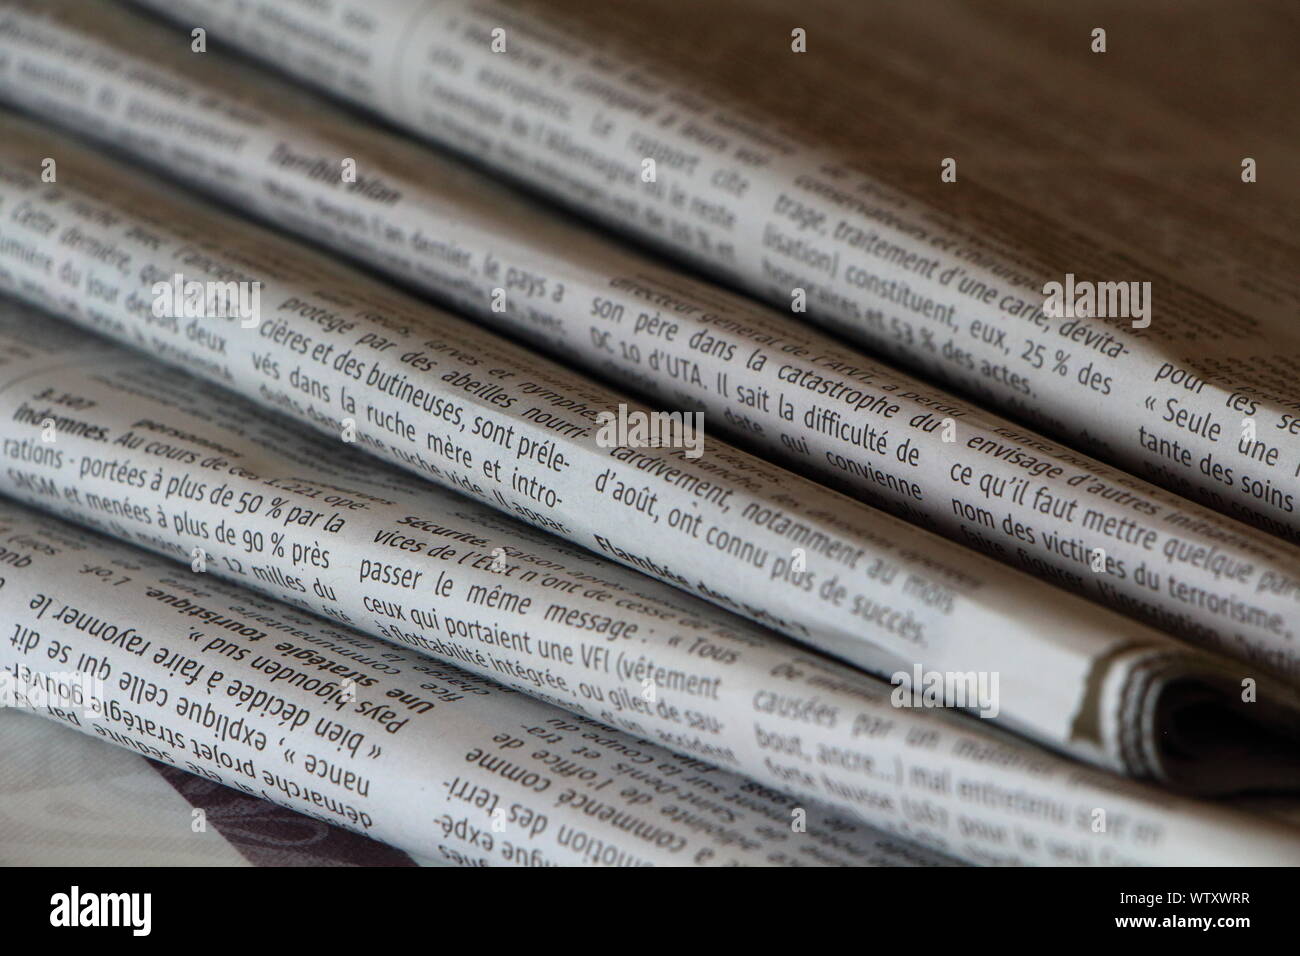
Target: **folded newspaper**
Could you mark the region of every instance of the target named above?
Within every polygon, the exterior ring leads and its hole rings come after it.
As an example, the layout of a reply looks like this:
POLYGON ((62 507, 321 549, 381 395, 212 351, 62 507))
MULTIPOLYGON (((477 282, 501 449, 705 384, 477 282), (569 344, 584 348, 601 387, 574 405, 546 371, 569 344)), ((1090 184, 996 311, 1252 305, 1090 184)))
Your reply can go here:
POLYGON ((1074 452, 804 327, 799 322, 685 276, 567 221, 431 150, 404 141, 217 52, 196 57, 182 35, 115 2, 46 1, 0 6, 0 97, 127 152, 262 217, 377 267, 505 333, 635 389, 654 405, 702 410, 713 432, 829 485, 1203 646, 1249 662, 1252 668, 1300 683, 1300 658, 1293 621, 1300 618, 1300 549, 1074 452), (356 164, 356 184, 341 177, 344 159, 356 164))
MULTIPOLYGON (((1125 248, 1081 236, 1072 222, 1016 241, 992 218, 972 224, 859 171, 858 156, 791 131, 780 119, 807 112, 805 101, 777 109, 784 85, 750 84, 753 102, 739 103, 719 92, 724 72, 742 69, 727 58, 692 56, 699 34, 735 33, 726 13, 690 6, 694 29, 667 32, 652 3, 653 45, 628 18, 589 4, 478 0, 374 0, 318 6, 210 0, 135 0, 183 25, 244 50, 305 81, 380 114, 399 126, 451 148, 621 231, 634 234, 784 309, 805 299, 807 316, 1072 442, 1097 449, 1116 464, 1292 541, 1300 540, 1300 390, 1300 334, 1291 311, 1247 311, 1205 295, 1201 288, 1153 269, 1125 248), (649 58, 651 49, 680 46, 675 70, 649 58), (641 175, 654 162, 654 182, 641 175)), ((805 56, 790 67, 832 101, 844 83, 834 58, 805 56)), ((789 32, 772 38, 772 55, 793 49, 789 32)), ((852 6, 833 14, 841 32, 852 6)), ((1293 305, 1296 284, 1279 276, 1293 305)), ((1021 53, 1002 37, 1005 57, 1021 53)))
MULTIPOLYGON (((57 323, 34 325, 26 308, 10 306, 0 317, 0 443, 9 462, 0 491, 181 562, 167 567, 141 551, 0 507, 0 600, 16 626, 0 655, 16 693, 55 695, 42 712, 125 747, 375 836, 410 852, 462 862, 933 862, 912 843, 972 863, 1107 864, 1300 862, 1300 834, 1280 824, 1080 768, 1000 732, 978 718, 912 704, 893 687, 815 656, 735 616, 318 437, 217 387, 57 323), (56 405, 54 440, 42 443, 30 412, 56 405), (97 720, 78 715, 77 694, 103 701, 97 720), (413 805, 432 792, 446 798, 446 814, 413 805), (275 597, 334 620, 310 619, 275 597), (224 586, 218 577, 240 583, 263 597, 224 586), (529 702, 483 677, 540 699, 529 702)), ((1173 739, 1170 753, 1196 752, 1198 741, 1173 739)), ((1236 777, 1235 750, 1213 772, 1236 777)))
MULTIPOLYGON (((621 395, 265 230, 163 189, 59 136, 12 117, 0 117, 0 203, 10 211, 0 223, 0 289, 174 362, 368 451, 881 675, 916 684, 910 674, 948 686, 947 674, 998 674, 998 722, 1102 767, 1200 789, 1295 786, 1300 770, 1293 748, 1246 745, 1231 777, 1213 769, 1225 752, 1219 733, 1238 726, 1272 727, 1284 741, 1297 736, 1296 692, 912 526, 710 438, 683 414, 651 413, 621 395), (1186 761, 1175 723, 1199 726, 1207 702, 1224 710, 1223 727, 1195 735, 1210 751, 1186 761), (209 294, 244 289, 229 308, 213 309, 209 294), (671 441, 645 440, 649 429, 672 425, 671 441), (58 182, 43 181, 53 162, 58 182)), ((77 417, 48 401, 21 412, 33 426, 79 431, 77 417)), ((413 569, 392 560, 359 583, 412 583, 413 569)), ((112 506, 125 515, 142 506, 128 495, 112 506)))
MULTIPOLYGON (((939 149, 937 138, 890 110, 843 130, 849 99, 876 108, 908 79, 909 37, 869 66, 833 32, 919 28, 926 18, 904 8, 850 10, 814 0, 800 14, 832 55, 794 58, 780 86, 754 75, 752 41, 789 18, 772 0, 751 0, 752 30, 729 31, 726 12, 651 0, 625 15, 570 0, 381 0, 272 4, 225 0, 0 0, 0 100, 38 121, 0 112, 0 492, 73 524, 0 500, 0 705, 16 704, 153 761, 179 790, 280 803, 357 845, 338 859, 392 845, 389 862, 534 865, 1293 864, 1299 862, 1300 716, 1300 528, 1292 500, 1300 470, 1300 345, 1282 248, 1265 257, 1159 232, 1159 199, 1121 198, 1145 246, 1076 204, 1091 193, 1079 182, 1032 210, 1005 187, 918 185, 888 151, 939 149), (229 46, 397 126, 394 133, 224 51, 229 46), (770 305, 682 273, 621 240, 643 241, 770 305), (714 53, 705 63, 670 36, 689 21, 714 53), (471 320, 467 322, 345 264, 350 259, 471 320), (840 90, 825 68, 848 61, 862 67, 840 90), (247 215, 329 250, 326 255, 241 218, 247 215), (558 200, 591 226, 514 190, 558 200), (806 118, 798 85, 823 92, 806 118), (197 189, 225 211, 143 173, 197 189), (1212 803, 1171 792, 1243 797, 1212 803)), ((931 54, 966 30, 998 49, 1014 31, 954 9, 931 54)), ((1152 124, 1182 143, 1207 139, 1159 104, 1152 124)), ((1081 150, 1092 178, 1117 172, 1099 140, 1081 150)), ((1211 169, 1205 211, 1231 198, 1211 169)), ((986 67, 1004 83, 1014 69, 988 53, 986 67)))
MULTIPOLYGON (((0 649, 5 704, 25 707, 118 746, 423 856, 463 865, 824 865, 935 864, 936 856, 727 773, 398 648, 309 617, 98 535, 0 502, 1 607, 14 629, 0 649)), ((1269 833, 1263 825, 1238 848, 1244 856, 1269 833)))

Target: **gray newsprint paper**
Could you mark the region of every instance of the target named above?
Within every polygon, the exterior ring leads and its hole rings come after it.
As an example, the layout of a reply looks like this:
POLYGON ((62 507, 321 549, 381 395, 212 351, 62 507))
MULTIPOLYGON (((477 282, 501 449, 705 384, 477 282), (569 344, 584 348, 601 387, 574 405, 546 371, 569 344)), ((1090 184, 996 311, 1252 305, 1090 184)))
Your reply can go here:
POLYGON ((1266 725, 1293 739, 1297 721, 1294 691, 1225 658, 1213 656, 720 442, 666 413, 653 413, 605 387, 266 230, 164 189, 72 142, 16 118, 0 117, 0 289, 205 376, 328 434, 684 589, 882 676, 946 686, 948 674, 998 674, 998 707, 978 709, 1009 728, 1101 766, 1197 789, 1293 785, 1300 769, 1293 751, 1244 748, 1232 775, 1214 769, 1226 752, 1198 716, 1206 705, 1223 708, 1225 726, 1266 725), (1186 752, 1179 723, 1212 752, 1186 752), (58 182, 44 181, 53 161, 58 182))
POLYGON ((710 432, 860 499, 1196 643, 1247 662, 1252 669, 1300 682, 1295 620, 1300 620, 1300 548, 1057 444, 846 346, 799 321, 671 270, 520 196, 442 155, 387 133, 217 51, 195 55, 187 35, 114 2, 0 4, 0 96, 45 120, 55 120, 215 194, 224 201, 376 267, 501 332, 638 392, 654 406, 704 412, 710 432), (345 160, 355 164, 355 183, 344 178, 345 160))
MULTIPOLYGON (((13 629, 0 644, 0 676, 43 714, 131 750, 382 839, 415 854, 456 863, 800 863, 804 864, 965 862, 1044 864, 1300 863, 1300 832, 1271 819, 1164 792, 1070 762, 992 728, 994 723, 908 698, 889 685, 810 653, 736 616, 321 437, 220 388, 11 304, 0 315, 0 491, 110 537, 0 505, 0 611, 13 629)), ((1238 767, 1209 759, 1189 773, 1236 776, 1238 767)), ((1095 719, 1109 721, 1121 702, 1106 699, 1095 719)), ((1175 718, 1162 733, 1183 734, 1175 718)))
POLYGON ((1231 777, 1171 746, 1170 721, 1201 709, 1207 694, 1229 713, 1295 734, 1294 692, 1133 622, 723 444, 694 428, 695 442, 645 440, 643 425, 668 427, 663 419, 604 387, 269 232, 180 197, 64 139, 15 119, 4 119, 0 158, 0 202, 11 211, 0 224, 0 288, 185 367, 414 471, 884 676, 997 673, 1000 706, 980 710, 1009 727, 1103 766, 1198 788, 1293 784, 1298 766, 1285 752, 1250 753, 1231 777), (206 294, 231 293, 215 311, 206 294), (53 161, 58 182, 44 181, 53 161))
MULTIPOLYGON (((303 614, 89 531, 0 502, 0 609, 11 632, 0 645, 0 690, 6 705, 25 708, 117 746, 435 860, 462 865, 933 865, 946 859, 704 764, 405 650, 303 614)), ((190 831, 191 813, 176 818, 177 831, 190 831)))
MULTIPOLYGON (((137 0, 416 133, 470 157, 611 227, 640 237, 782 308, 806 298, 806 316, 1078 445, 1096 449, 1112 462, 1294 542, 1300 536, 1300 334, 1294 320, 1295 279, 1271 275, 1243 298, 1238 287, 1205 295, 1204 282, 1190 283, 1145 265, 1120 243, 1092 241, 1071 223, 1042 225, 1027 211, 1025 240, 990 219, 972 221, 918 201, 862 169, 859 157, 775 121, 776 102, 739 103, 715 89, 726 71, 743 69, 719 55, 695 70, 715 81, 702 87, 682 64, 700 41, 690 30, 656 32, 646 50, 669 45, 674 70, 632 51, 637 26, 598 4, 492 0, 340 0, 327 6, 234 0, 137 0), (1287 301, 1289 309, 1269 310, 1266 301, 1287 301)), ((818 91, 833 99, 843 80, 832 57, 815 77, 818 91)), ((1008 60, 1021 56, 1014 42, 970 26, 1008 60)), ((755 100, 791 99, 781 83, 750 85, 755 100)), ((842 94, 859 107, 883 94, 842 94)), ((774 51, 791 49, 789 36, 770 36, 774 51)), ((816 71, 817 57, 802 57, 798 71, 816 71)), ((698 20, 710 17, 705 5, 690 8, 698 20)), ((1027 115, 1043 109, 1025 96, 1027 115)), ((738 32, 725 23, 710 36, 738 32)))

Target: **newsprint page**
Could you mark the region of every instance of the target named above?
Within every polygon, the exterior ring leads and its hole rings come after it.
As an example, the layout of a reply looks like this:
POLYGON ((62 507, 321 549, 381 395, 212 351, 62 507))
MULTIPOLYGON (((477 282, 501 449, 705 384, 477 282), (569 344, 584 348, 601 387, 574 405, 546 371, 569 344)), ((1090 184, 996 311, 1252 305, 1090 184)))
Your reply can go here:
MULTIPOLYGON (((375 946, 376 925, 415 935, 434 910, 442 931, 509 931, 526 946, 684 936, 677 909, 633 917, 621 898, 643 887, 517 875, 502 889, 451 868, 871 868, 848 883, 884 927, 943 918, 1019 941, 1060 933, 1241 945, 1243 932, 1293 929, 1300 814, 1300 6, 1279 0, 0 0, 0 864, 16 870, 0 913, 22 940, 130 945, 147 938, 375 946)), ((744 889, 681 877, 691 936, 724 911, 709 896, 744 889)), ((831 887, 822 876, 735 915, 755 925, 831 887)))

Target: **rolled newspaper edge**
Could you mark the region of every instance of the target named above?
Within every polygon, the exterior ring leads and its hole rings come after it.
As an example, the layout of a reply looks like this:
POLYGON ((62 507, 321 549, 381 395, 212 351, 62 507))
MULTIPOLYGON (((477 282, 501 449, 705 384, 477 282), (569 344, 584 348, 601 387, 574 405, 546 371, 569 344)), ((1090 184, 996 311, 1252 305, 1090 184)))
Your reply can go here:
MULTIPOLYGON (((506 518, 488 508, 295 430, 292 424, 224 390, 55 322, 33 323, 22 305, 0 310, 0 445, 12 463, 0 473, 4 490, 30 503, 181 560, 168 606, 183 620, 207 621, 207 610, 190 595, 214 576, 223 576, 484 677, 734 771, 971 862, 1207 860, 1188 832, 1212 832, 1226 859, 1246 859, 1244 845, 1218 831, 1253 823, 1222 820, 1215 806, 1180 799, 1083 768, 993 730, 989 721, 947 712, 942 679, 932 700, 932 673, 890 686, 793 646, 739 618, 506 518), (364 571, 392 547, 404 554, 396 584, 375 580, 364 571), (31 403, 56 398, 64 408, 47 443, 31 403), (485 599, 518 621, 482 623, 485 599), (403 585, 424 573, 438 584, 413 594, 403 585), (1097 829, 1110 814, 1131 821, 1132 828, 1097 829), (152 517, 147 524, 131 518, 141 508, 152 517)), ((102 564, 82 566, 87 587, 113 571, 102 564)))
MULTIPOLYGON (((1077 733, 1078 718, 1096 709, 1130 679, 1123 669, 1105 666, 1118 649, 1136 645, 1173 651, 1183 645, 1153 630, 714 440, 702 458, 691 460, 678 449, 603 441, 590 422, 615 408, 652 415, 617 393, 267 231, 168 191, 66 139, 11 116, 0 116, 0 197, 18 213, 0 225, 0 250, 9 265, 0 287, 281 410, 342 442, 350 437, 375 454, 709 600, 876 674, 995 672, 1003 683, 998 721, 1080 759, 1139 777, 1159 772, 1159 761, 1136 761, 1125 737, 1148 730, 1123 709, 1077 733), (274 319, 235 313, 184 315, 176 312, 176 267, 255 285, 276 305, 274 319), (806 543, 818 570, 777 575, 777 562, 793 543, 806 543), (284 390, 279 367, 304 370, 311 389, 299 398, 284 390), (520 434, 510 479, 501 474, 502 436, 520 434), (58 185, 42 181, 50 151, 58 152, 58 185), (654 511, 661 494, 670 513, 667 534, 654 511), (429 447, 457 451, 426 458, 429 447), (415 348, 394 359, 399 342, 415 348), (567 420, 560 408, 582 409, 567 420)), ((1251 711, 1288 734, 1295 732, 1296 692, 1269 684, 1269 707, 1251 711)), ((1236 781, 1242 790, 1273 784, 1292 768, 1274 763, 1236 781)), ((1187 649, 1183 659, 1215 671, 1239 666, 1187 649)))

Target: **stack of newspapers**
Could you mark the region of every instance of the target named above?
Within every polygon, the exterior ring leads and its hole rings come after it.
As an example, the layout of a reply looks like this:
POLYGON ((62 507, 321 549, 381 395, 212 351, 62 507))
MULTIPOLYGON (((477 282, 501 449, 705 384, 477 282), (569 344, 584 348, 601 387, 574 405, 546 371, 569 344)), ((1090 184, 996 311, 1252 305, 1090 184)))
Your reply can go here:
MULTIPOLYGON (((938 27, 918 5, 760 0, 606 6, 562 0, 0 0, 0 679, 6 702, 100 741, 0 714, 5 760, 73 740, 89 759, 139 760, 186 798, 160 827, 175 846, 135 859, 181 861, 196 812, 239 798, 379 841, 372 860, 474 865, 1271 865, 1300 863, 1300 636, 1300 337, 1293 206, 1256 199, 1294 150, 1281 140, 1237 148, 1233 121, 1212 128, 1157 89, 1147 91, 1143 149, 1175 142, 1191 159, 1151 174, 1111 162, 1102 118, 1053 112, 1012 71, 1089 84, 1098 98, 1134 96, 1122 57, 1109 68, 1081 20, 1021 17, 1034 4, 954 5, 938 27), (1060 28, 1079 50, 1049 67, 1042 32, 1060 28), (1161 231, 1174 207, 1206 222, 1161 231)), ((0 786, 7 820, 28 788, 0 786)))

